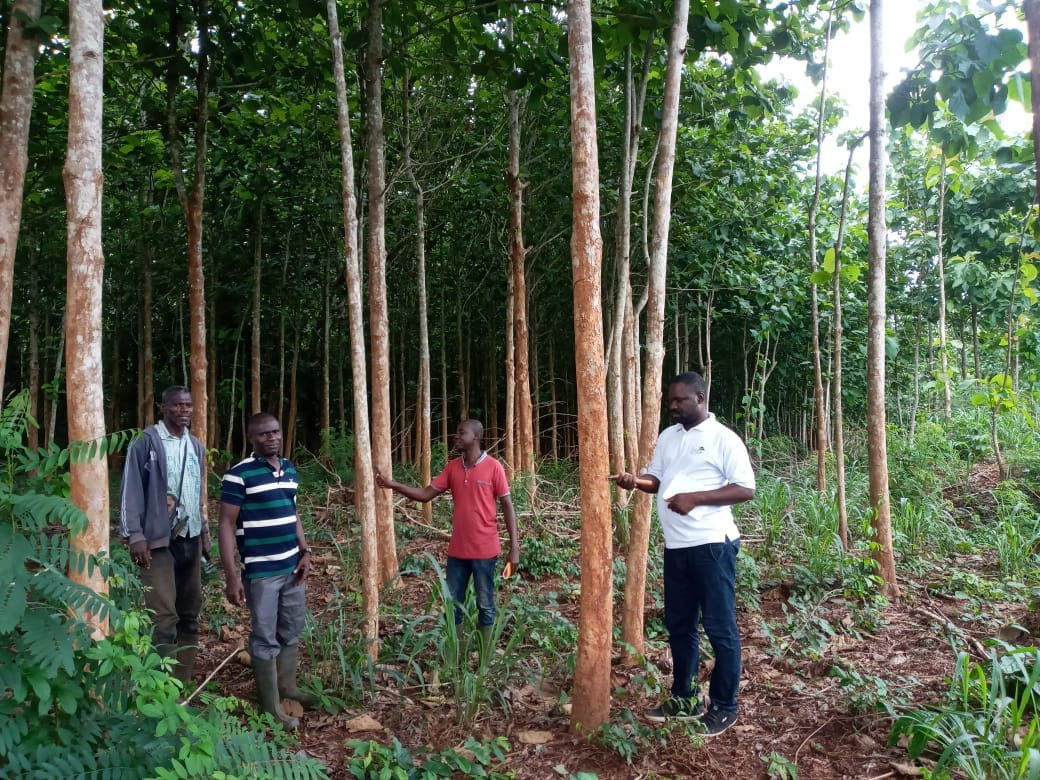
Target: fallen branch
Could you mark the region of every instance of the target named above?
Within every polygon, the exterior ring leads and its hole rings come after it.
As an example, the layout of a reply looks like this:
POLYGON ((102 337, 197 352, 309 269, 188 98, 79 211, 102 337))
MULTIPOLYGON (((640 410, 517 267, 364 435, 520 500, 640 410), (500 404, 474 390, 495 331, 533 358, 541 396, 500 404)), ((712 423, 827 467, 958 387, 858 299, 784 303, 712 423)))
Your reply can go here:
POLYGON ((234 656, 244 649, 240 644, 214 669, 192 693, 181 702, 182 707, 187 705, 223 667, 229 663, 234 656))

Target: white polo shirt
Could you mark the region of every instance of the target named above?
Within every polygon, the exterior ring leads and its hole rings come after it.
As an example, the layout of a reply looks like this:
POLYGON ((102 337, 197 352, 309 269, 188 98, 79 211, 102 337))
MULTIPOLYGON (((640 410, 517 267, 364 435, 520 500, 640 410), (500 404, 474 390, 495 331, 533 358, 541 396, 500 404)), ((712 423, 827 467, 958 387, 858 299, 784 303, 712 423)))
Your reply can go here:
POLYGON ((646 473, 657 478, 660 484, 657 496, 657 507, 667 549, 674 549, 740 539, 730 506, 697 506, 684 516, 669 509, 667 499, 678 493, 713 490, 733 483, 755 490, 755 477, 746 446, 734 431, 718 422, 714 414, 710 413, 700 424, 687 430, 679 423, 662 431, 646 473))

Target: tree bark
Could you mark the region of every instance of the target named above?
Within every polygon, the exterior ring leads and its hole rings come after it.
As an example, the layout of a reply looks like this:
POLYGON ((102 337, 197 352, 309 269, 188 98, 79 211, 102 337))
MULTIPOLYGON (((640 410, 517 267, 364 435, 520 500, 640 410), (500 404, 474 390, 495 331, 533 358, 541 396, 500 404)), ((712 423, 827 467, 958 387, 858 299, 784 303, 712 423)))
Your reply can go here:
POLYGON ((848 160, 845 171, 842 200, 835 251, 833 279, 833 298, 834 314, 833 337, 834 370, 833 393, 833 411, 834 447, 836 470, 836 500, 839 524, 839 535, 844 549, 848 550, 850 546, 846 492, 846 481, 843 427, 843 336, 841 286, 841 274, 842 254, 851 181, 853 155, 865 136, 861 136, 850 144, 848 160))
MULTIPOLYGON (((67 279, 66 318, 68 431, 73 452, 70 460, 71 500, 85 513, 88 523, 86 531, 71 538, 71 547, 83 557, 84 569, 70 566, 69 578, 100 593, 107 593, 107 584, 100 568, 93 566, 90 559, 104 556, 108 548, 109 520, 108 469, 101 443, 105 436, 102 346, 102 304, 104 261, 101 238, 102 198, 102 118, 104 13, 101 0, 74 0, 70 5, 70 40, 71 44, 68 147, 63 174, 66 191, 67 227, 67 279)), ((107 621, 94 614, 83 615, 97 638, 107 633, 107 621)))
MULTIPOLYGON (((390 349, 386 273, 385 222, 385 142, 382 103, 382 10, 385 0, 368 0, 367 38, 368 44, 365 60, 365 88, 368 189, 368 235, 367 239, 372 391, 372 458, 377 465, 392 474, 391 410, 390 405, 390 349)), ((380 585, 385 586, 397 577, 398 571, 391 491, 375 491, 376 522, 378 538, 380 585)))
POLYGON ((34 72, 37 44, 35 33, 26 31, 26 20, 32 22, 40 18, 42 0, 13 0, 4 61, 2 86, 0 90, 0 399, 3 393, 10 333, 14 276, 14 266, 22 211, 24 182, 28 163, 28 144, 33 98, 34 72))
POLYGON ((601 293, 602 238, 599 225, 599 174, 596 134, 595 80, 593 66, 590 0, 570 0, 567 11, 569 27, 571 133, 573 176, 573 229, 571 243, 573 286, 576 377, 578 400, 579 462, 582 528, 580 546, 581 574, 580 620, 570 729, 582 733, 591 733, 610 718, 610 655, 612 636, 612 562, 610 494, 605 476, 609 470, 601 293))
MULTIPOLYGON (((811 337, 811 347, 813 367, 816 429, 817 467, 817 490, 822 494, 826 488, 826 478, 827 426, 822 368, 818 287, 814 280, 810 282, 811 337)), ((821 82, 816 135, 815 182, 808 217, 810 275, 815 274, 818 269, 817 250, 817 219, 822 181, 822 148, 826 107, 828 58, 836 0, 832 0, 826 28, 823 58, 823 72, 821 82)))
POLYGON ((260 376, 261 370, 261 302, 262 280, 262 238, 264 205, 262 199, 257 206, 255 221, 254 250, 254 271, 252 297, 251 336, 250 380, 251 412, 255 414, 263 410, 260 376))
MULTIPOLYGON (((208 403, 205 274, 203 264, 203 213, 205 185, 208 114, 208 91, 209 11, 208 0, 198 0, 196 8, 198 19, 198 61, 195 83, 196 91, 195 110, 193 176, 190 193, 184 178, 182 162, 182 144, 176 112, 176 98, 180 83, 180 11, 178 2, 171 0, 169 9, 170 23, 168 46, 171 58, 167 76, 167 113, 168 139, 175 185, 186 225, 187 238, 190 334, 190 385, 194 407, 193 432, 207 447, 216 444, 208 438, 208 403)), ((205 495, 205 480, 202 488, 205 495)))
POLYGON ((868 263, 867 428, 869 487, 875 541, 874 556, 878 563, 884 593, 890 598, 898 598, 899 592, 893 555, 887 450, 885 396, 885 373, 886 263, 887 257, 885 125, 882 46, 883 28, 882 18, 883 0, 870 0, 871 61, 870 76, 870 132, 868 244, 868 263))
POLYGON ((938 310, 938 335, 940 359, 939 369, 943 385, 943 407, 944 421, 947 432, 951 431, 952 421, 952 400, 948 350, 944 255, 944 218, 947 184, 946 185, 947 165, 945 151, 940 148, 940 172, 936 231, 937 239, 936 265, 938 310))
POLYGON ((337 98, 337 127, 340 140, 341 162, 341 192, 343 204, 344 250, 352 365, 355 450, 355 506, 361 525, 363 637, 369 657, 374 660, 378 657, 379 603, 379 552, 371 442, 368 413, 368 391, 364 379, 367 375, 363 313, 361 269, 359 253, 357 203, 354 186, 354 166, 348 101, 343 63, 342 38, 339 27, 336 0, 327 0, 327 10, 333 57, 333 68, 337 98))
MULTIPOLYGON (((641 423, 639 433, 639 457, 635 473, 639 473, 649 465, 656 441, 660 414, 664 345, 665 303, 668 244, 673 174, 675 158, 681 78, 688 34, 689 0, 675 0, 669 44, 654 186, 653 231, 649 253, 646 314, 645 360, 643 378, 641 423)), ((621 638, 623 643, 631 648, 630 654, 641 656, 644 650, 644 612, 647 556, 650 533, 650 495, 636 490, 630 533, 621 638)))

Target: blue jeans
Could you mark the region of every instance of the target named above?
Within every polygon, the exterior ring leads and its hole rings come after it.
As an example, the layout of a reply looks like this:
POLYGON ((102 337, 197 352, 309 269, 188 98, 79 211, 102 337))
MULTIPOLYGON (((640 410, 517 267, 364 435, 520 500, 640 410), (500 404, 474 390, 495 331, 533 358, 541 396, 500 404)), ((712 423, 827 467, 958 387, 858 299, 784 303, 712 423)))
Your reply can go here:
POLYGON ((703 626, 715 656, 709 691, 712 706, 736 712, 741 663, 741 647, 736 619, 735 604, 736 558, 740 541, 720 542, 664 551, 664 586, 665 622, 668 630, 674 668, 672 695, 677 698, 689 698, 698 695, 697 675, 699 666, 699 621, 703 626))
POLYGON ((464 620, 462 606, 465 602, 467 589, 472 576, 478 610, 478 626, 493 626, 496 612, 494 600, 494 575, 497 561, 497 557, 485 559, 463 559, 447 556, 445 575, 447 587, 454 602, 454 616, 456 626, 464 620))

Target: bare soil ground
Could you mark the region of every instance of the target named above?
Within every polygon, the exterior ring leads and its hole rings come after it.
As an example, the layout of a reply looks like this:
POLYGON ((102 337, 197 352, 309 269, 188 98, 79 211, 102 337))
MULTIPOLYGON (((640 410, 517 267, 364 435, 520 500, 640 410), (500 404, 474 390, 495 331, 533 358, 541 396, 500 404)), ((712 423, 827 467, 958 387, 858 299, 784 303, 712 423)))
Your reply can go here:
MULTIPOLYGON (((840 631, 823 643, 815 657, 800 651, 781 658, 763 625, 783 626, 788 588, 782 585, 762 592, 760 612, 739 614, 744 649, 740 721, 726 733, 704 742, 677 730, 665 745, 639 753, 629 764, 615 751, 570 734, 568 718, 554 693, 525 685, 512 692, 513 707, 508 714, 493 708, 466 731, 457 726, 450 702, 404 698, 391 688, 365 697, 368 709, 335 714, 309 712, 302 715, 300 749, 325 762, 334 778, 353 777, 344 766, 353 753, 346 742, 355 738, 389 744, 393 736, 415 752, 462 746, 467 736, 483 738, 505 735, 511 746, 506 765, 496 769, 514 772, 517 778, 566 778, 571 773, 590 772, 604 779, 639 778, 767 778, 768 757, 777 753, 796 767, 799 780, 873 779, 907 777, 919 774, 901 746, 887 746, 892 720, 876 710, 857 712, 857 692, 831 673, 836 663, 855 670, 870 691, 886 685, 890 694, 919 707, 942 698, 954 660, 950 635, 981 661, 985 656, 982 642, 1007 624, 1019 624, 1035 634, 1037 620, 1018 605, 989 604, 981 616, 957 599, 930 596, 925 582, 903 581, 903 598, 883 611, 875 631, 857 637, 840 631), (361 714, 373 719, 369 730, 351 731, 350 722, 361 714)), ((248 617, 242 609, 239 625, 218 635, 211 631, 201 637, 200 680, 244 643, 248 617)), ((624 707, 637 714, 657 703, 643 694, 634 669, 613 665, 615 722, 624 707)), ((327 602, 339 562, 331 548, 319 549, 307 596, 316 615, 327 602)), ((217 671, 213 682, 220 693, 253 699, 253 684, 249 669, 233 661, 217 671)), ((419 612, 428 604, 432 573, 403 577, 403 601, 419 612)), ((429 551, 442 561, 446 541, 429 537, 412 540, 400 551, 401 556, 429 551)), ((832 626, 851 625, 847 607, 838 599, 827 604, 825 616, 832 626)), ((649 658, 669 680, 668 648, 659 642, 648 647, 649 658)), ((511 587, 545 590, 565 583, 527 580, 511 587)), ((952 564, 960 569, 989 567, 982 558, 969 556, 952 564)), ((576 622, 577 605, 564 608, 576 622)))

